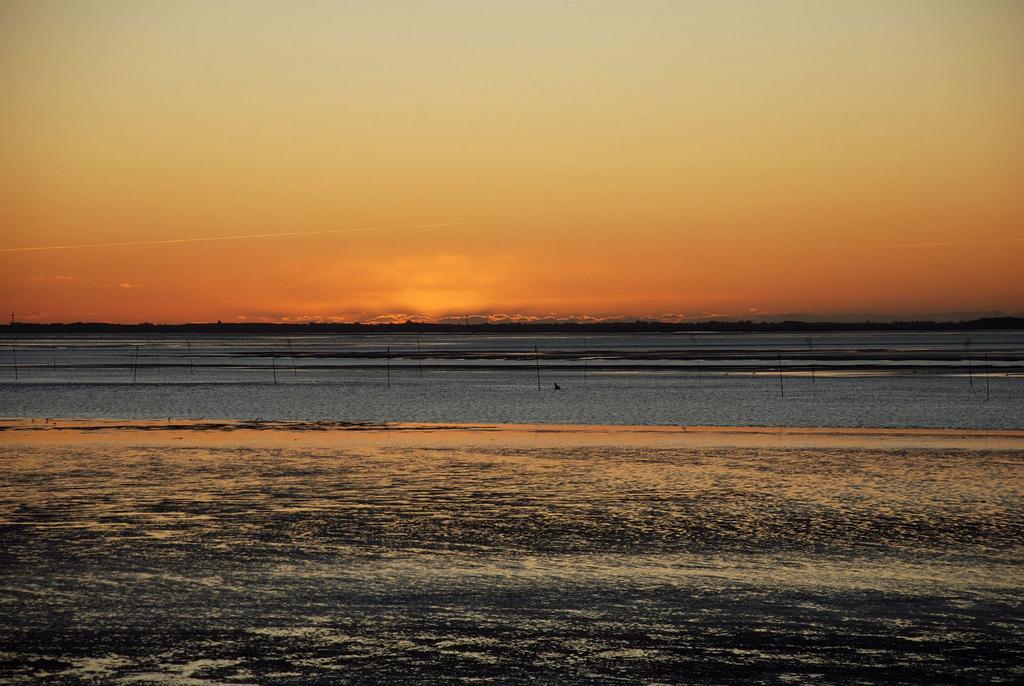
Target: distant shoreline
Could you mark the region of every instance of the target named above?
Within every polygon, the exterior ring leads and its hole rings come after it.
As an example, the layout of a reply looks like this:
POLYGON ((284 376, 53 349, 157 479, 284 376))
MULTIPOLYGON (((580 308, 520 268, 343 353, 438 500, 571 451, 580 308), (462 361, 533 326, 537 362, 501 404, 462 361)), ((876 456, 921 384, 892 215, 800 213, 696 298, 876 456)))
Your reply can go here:
POLYGON ((138 333, 191 334, 318 334, 469 333, 473 334, 602 333, 766 333, 899 332, 1019 331, 1024 330, 1024 317, 988 317, 976 319, 953 321, 916 320, 883 322, 773 321, 755 321, 751 320, 675 322, 648 321, 614 322, 490 322, 460 324, 407 322, 395 323, 330 323, 312 322, 299 324, 287 323, 202 323, 168 324, 151 323, 121 324, 96 322, 52 323, 15 323, 0 327, 0 334, 134 334, 138 333))

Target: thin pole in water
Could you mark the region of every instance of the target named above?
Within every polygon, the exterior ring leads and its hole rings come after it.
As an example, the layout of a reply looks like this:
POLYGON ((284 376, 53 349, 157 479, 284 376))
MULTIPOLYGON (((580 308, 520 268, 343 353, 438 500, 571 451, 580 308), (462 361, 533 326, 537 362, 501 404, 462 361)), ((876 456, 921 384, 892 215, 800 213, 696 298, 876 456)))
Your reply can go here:
POLYGON ((539 356, 539 352, 537 346, 535 346, 535 362, 536 368, 537 390, 540 391, 541 389, 540 373, 539 356))
POLYGON ((988 356, 987 354, 984 355, 985 367, 986 397, 986 403, 990 398, 990 385, 991 369, 989 369, 988 356))
POLYGON ((782 369, 782 362, 781 351, 778 351, 778 370, 780 389, 780 396, 784 398, 784 389, 782 369))
POLYGON ((132 384, 136 383, 137 377, 137 370, 139 349, 139 345, 136 344, 133 358, 132 369, 132 384))
POLYGON ((189 364, 190 376, 193 376, 194 372, 193 363, 193 357, 192 352, 191 345, 190 341, 186 341, 188 353, 189 360, 189 364))
POLYGON ((276 373, 276 355, 275 351, 272 346, 270 350, 271 354, 272 366, 273 380, 275 387, 278 383, 276 373))
MULTIPOLYGON (((702 367, 700 358, 698 357, 696 360, 698 376, 698 382, 702 384, 702 367)), ((692 347, 696 350, 696 342, 695 338, 693 334, 690 335, 691 343, 692 347)))
POLYGON ((811 373, 812 385, 815 381, 815 371, 814 358, 813 356, 814 352, 814 348, 813 335, 808 335, 808 346, 811 354, 810 359, 810 371, 811 373))
POLYGON ((418 361, 419 377, 422 378, 423 376, 423 363, 421 348, 420 339, 420 335, 417 331, 416 337, 417 351, 418 361))
POLYGON ((972 364, 971 343, 971 339, 969 336, 966 340, 967 354, 968 368, 969 384, 972 389, 973 387, 973 373, 972 364))
POLYGON ((588 352, 588 342, 586 338, 584 338, 583 343, 584 348, 583 369, 583 380, 586 381, 587 379, 588 352))
POLYGON ((386 382, 387 388, 390 388, 390 346, 388 346, 386 350, 386 382))
POLYGON ((55 357, 56 359, 56 346, 54 346, 51 351, 52 355, 51 362, 51 366, 52 370, 56 371, 55 357))
POLYGON ((13 356, 14 370, 15 380, 18 380, 19 376, 18 367, 17 357, 16 346, 12 345, 11 347, 13 356))

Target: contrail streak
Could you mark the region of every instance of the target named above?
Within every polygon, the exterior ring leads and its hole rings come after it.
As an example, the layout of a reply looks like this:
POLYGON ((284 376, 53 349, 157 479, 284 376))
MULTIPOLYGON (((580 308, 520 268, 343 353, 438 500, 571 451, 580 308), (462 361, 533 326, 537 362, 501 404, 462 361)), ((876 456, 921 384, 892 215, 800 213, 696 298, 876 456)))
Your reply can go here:
POLYGON ((101 243, 0 248, 0 252, 18 252, 64 250, 74 249, 160 245, 256 239, 333 234, 379 231, 390 231, 446 227, 459 225, 458 221, 447 223, 424 224, 388 227, 366 227, 343 229, 331 229, 311 231, 280 232, 272 233, 207 237, 180 238, 144 241, 130 241, 101 243))
POLYGON ((914 243, 874 246, 878 249, 913 248, 924 247, 935 247, 958 246, 1008 243, 1024 242, 1024 237, 1019 237, 1015 238, 968 241, 940 242, 914 243))

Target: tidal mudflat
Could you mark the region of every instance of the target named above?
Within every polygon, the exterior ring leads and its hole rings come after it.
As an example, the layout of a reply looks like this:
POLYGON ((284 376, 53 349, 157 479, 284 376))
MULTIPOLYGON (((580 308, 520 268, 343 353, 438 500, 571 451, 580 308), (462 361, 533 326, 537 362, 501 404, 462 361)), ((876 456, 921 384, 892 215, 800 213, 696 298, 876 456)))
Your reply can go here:
POLYGON ((7 683, 87 684, 588 683, 988 683, 1024 680, 1024 543, 1024 435, 1017 431, 698 430, 677 428, 211 423, 38 422, 5 422, 0 445, 0 677, 7 683))

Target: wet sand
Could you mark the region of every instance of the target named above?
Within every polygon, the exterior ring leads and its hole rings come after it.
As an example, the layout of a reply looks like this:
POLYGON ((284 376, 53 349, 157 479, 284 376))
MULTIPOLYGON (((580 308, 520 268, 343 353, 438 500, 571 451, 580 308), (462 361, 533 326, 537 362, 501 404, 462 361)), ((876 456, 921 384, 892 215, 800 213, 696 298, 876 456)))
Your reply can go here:
POLYGON ((866 430, 388 424, 172 421, 8 420, 0 425, 0 680, 11 683, 234 684, 440 683, 990 683, 1023 679, 1024 437, 1020 431, 866 430))
POLYGON ((813 427, 774 427, 539 424, 488 424, 383 422, 235 420, 202 420, 170 418, 161 420, 61 419, 0 419, 0 433, 8 443, 51 443, 78 442, 167 444, 171 441, 184 441, 188 444, 244 445, 253 444, 286 446, 301 439, 304 445, 329 446, 343 441, 345 445, 387 444, 464 446, 506 440, 522 444, 558 446, 622 444, 668 447, 753 447, 777 445, 795 448, 834 447, 886 448, 892 446, 925 448, 1024 449, 1024 430, 813 427))

